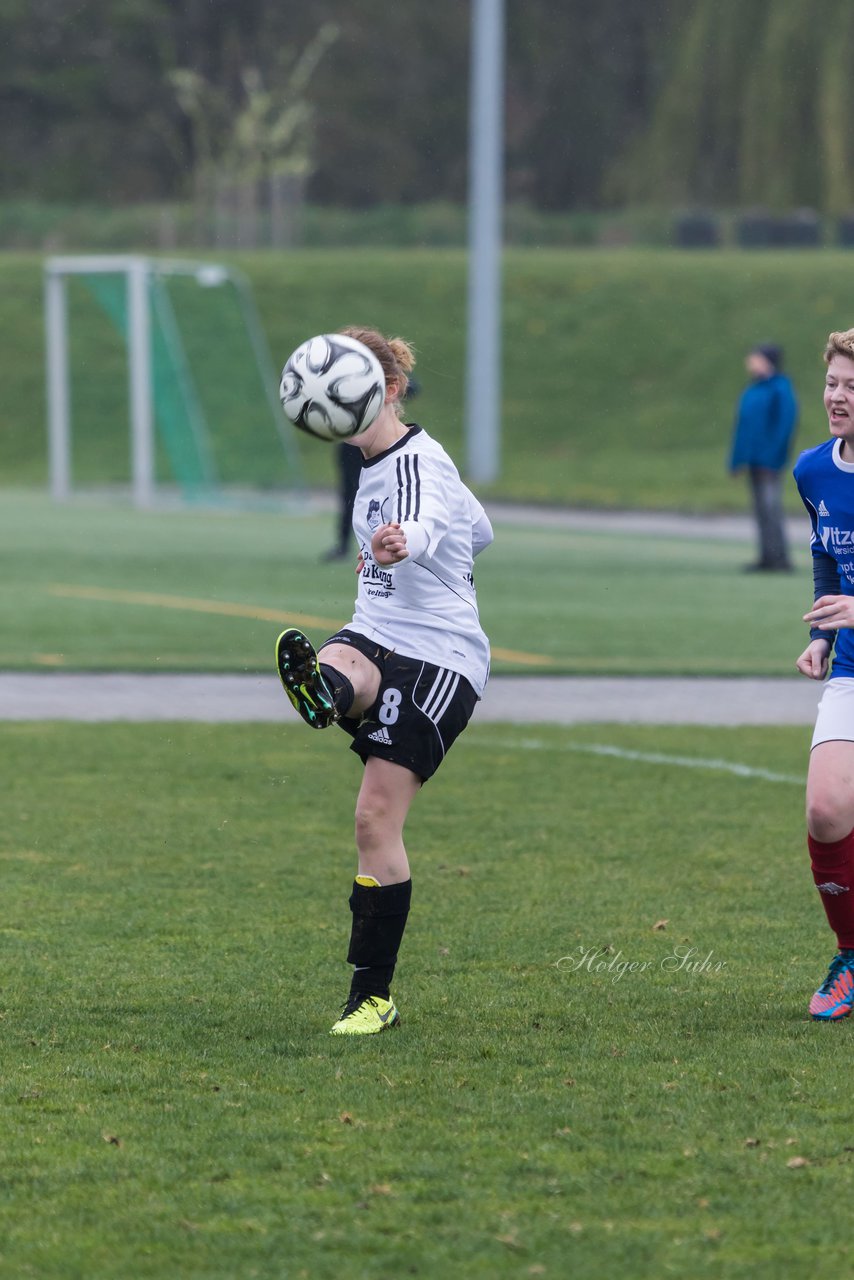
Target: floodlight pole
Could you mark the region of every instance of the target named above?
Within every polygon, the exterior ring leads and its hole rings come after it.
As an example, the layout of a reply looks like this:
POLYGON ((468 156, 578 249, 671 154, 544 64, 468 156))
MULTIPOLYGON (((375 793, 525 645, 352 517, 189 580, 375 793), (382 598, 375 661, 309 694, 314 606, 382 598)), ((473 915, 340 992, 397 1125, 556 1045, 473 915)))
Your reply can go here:
POLYGON ((66 293, 64 276, 49 270, 45 274, 46 384, 48 415, 49 476, 51 496, 56 501, 67 501, 70 496, 71 485, 70 404, 66 293))
POLYGON ((152 391, 149 271, 147 260, 138 257, 130 262, 127 275, 128 309, 129 401, 132 438, 131 465, 133 500, 136 507, 147 508, 153 504, 154 492, 154 441, 152 391))
POLYGON ((498 478, 500 469, 501 333, 501 266, 503 189, 504 43, 504 0, 472 0, 471 36, 469 250, 466 428, 468 474, 474 482, 489 483, 498 478))

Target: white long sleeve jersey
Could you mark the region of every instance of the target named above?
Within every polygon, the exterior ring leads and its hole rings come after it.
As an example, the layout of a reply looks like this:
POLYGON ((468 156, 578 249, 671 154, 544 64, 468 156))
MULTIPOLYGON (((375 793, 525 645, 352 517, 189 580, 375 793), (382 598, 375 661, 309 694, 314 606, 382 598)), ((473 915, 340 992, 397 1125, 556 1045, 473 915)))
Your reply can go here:
POLYGON ((473 576, 473 558, 494 539, 491 525, 481 505, 463 483, 454 464, 440 444, 414 424, 406 435, 384 452, 365 461, 354 506, 353 525, 364 561, 353 618, 347 627, 403 655, 462 673, 480 697, 489 676, 489 642, 480 625, 473 576), (371 538, 380 524, 399 522, 406 534, 409 557, 391 567, 378 565, 371 554, 371 538))

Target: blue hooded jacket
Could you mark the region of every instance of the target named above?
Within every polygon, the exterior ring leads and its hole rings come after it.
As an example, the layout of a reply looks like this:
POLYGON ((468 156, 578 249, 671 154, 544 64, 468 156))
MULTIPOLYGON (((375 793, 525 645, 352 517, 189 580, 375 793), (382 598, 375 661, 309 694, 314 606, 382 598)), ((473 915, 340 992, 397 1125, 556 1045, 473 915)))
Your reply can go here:
POLYGON ((742 393, 737 409, 730 463, 732 472, 743 466, 756 466, 779 471, 785 467, 798 419, 798 405, 791 382, 784 374, 777 373, 767 379, 761 379, 750 384, 742 393))

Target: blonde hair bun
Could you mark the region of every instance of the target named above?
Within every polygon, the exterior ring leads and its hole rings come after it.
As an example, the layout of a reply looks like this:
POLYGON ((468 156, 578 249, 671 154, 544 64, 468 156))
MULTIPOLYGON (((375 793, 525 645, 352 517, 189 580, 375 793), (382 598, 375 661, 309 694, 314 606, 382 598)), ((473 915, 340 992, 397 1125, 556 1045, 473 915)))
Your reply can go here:
POLYGON ((411 345, 404 339, 400 337, 388 338, 388 345, 400 369, 407 373, 411 372, 415 364, 415 354, 411 345))

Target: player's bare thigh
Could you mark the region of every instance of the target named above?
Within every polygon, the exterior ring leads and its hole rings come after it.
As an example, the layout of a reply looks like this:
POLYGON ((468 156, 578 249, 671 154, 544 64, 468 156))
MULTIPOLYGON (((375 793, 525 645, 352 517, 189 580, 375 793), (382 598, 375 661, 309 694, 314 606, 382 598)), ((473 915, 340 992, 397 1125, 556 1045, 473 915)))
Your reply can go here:
POLYGON ((381 675, 377 666, 358 650, 350 646, 332 643, 323 647, 318 654, 318 661, 333 667, 347 677, 354 689, 354 701, 347 714, 354 717, 362 714, 370 708, 376 700, 379 693, 381 675))
POLYGON ((807 783, 807 821, 810 834, 820 842, 828 843, 843 839, 854 829, 854 741, 833 740, 817 744, 811 752, 807 783))

